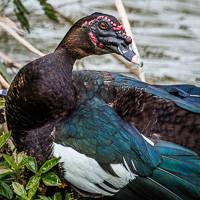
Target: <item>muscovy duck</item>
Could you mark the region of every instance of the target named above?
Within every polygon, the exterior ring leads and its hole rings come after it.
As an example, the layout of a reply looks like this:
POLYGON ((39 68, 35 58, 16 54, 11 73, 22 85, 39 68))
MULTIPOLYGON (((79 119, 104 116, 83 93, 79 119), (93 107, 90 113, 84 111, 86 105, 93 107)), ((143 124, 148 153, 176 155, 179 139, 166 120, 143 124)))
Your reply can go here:
MULTIPOLYGON (((36 158, 41 163, 53 156, 61 157, 62 166, 65 171, 64 176, 69 182, 84 193, 92 194, 96 197, 113 196, 117 199, 200 199, 200 160, 198 154, 190 150, 175 144, 155 139, 145 137, 134 127, 139 123, 138 129, 150 129, 147 122, 153 113, 153 124, 160 123, 156 121, 161 119, 162 113, 171 111, 172 115, 178 113, 190 115, 192 119, 199 120, 200 107, 198 102, 192 97, 185 100, 179 97, 183 94, 177 91, 187 91, 178 86, 162 88, 162 86, 152 86, 128 77, 112 73, 91 71, 72 72, 73 65, 76 59, 94 54, 117 53, 133 63, 141 62, 129 46, 131 39, 127 37, 124 29, 117 19, 110 15, 95 13, 82 19, 75 23, 58 46, 55 52, 40 58, 26 65, 18 72, 9 89, 6 100, 6 114, 8 127, 12 132, 13 139, 19 151, 23 150, 36 158)), ((162 127, 161 131, 167 127, 166 120, 158 127, 162 127)), ((172 135, 177 132, 172 131, 172 135)), ((197 124, 196 129, 200 128, 197 124)))

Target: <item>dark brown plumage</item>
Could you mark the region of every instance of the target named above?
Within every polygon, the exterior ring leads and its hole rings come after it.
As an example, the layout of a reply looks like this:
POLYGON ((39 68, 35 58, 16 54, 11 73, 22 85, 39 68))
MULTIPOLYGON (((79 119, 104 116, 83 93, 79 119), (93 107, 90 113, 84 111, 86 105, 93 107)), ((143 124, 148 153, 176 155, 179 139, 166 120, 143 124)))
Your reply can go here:
POLYGON ((124 79, 124 83, 120 85, 115 82, 113 74, 105 72, 86 71, 84 72, 74 72, 72 78, 74 86, 78 92, 77 99, 82 102, 85 100, 87 92, 94 91, 98 80, 101 79, 102 83, 94 95, 103 100, 109 105, 113 107, 120 117, 124 120, 130 123, 135 127, 143 134, 148 137, 169 141, 180 145, 190 149, 200 154, 200 114, 184 109, 176 104, 172 101, 166 98, 162 98, 151 93, 145 91, 145 88, 133 86, 132 87, 124 85, 127 82, 124 79))
POLYGON ((144 92, 144 89, 134 88, 129 88, 131 89, 126 89, 122 92, 118 93, 114 102, 114 108, 117 112, 122 118, 130 123, 135 127, 143 134, 148 137, 169 141, 180 145, 190 149, 200 154, 200 115, 186 110, 178 106, 173 102, 163 98, 159 98, 152 94, 144 92))
MULTIPOLYGON (((45 159, 47 154, 45 152, 40 156, 35 149, 29 151, 30 148, 29 143, 25 142, 29 135, 34 140, 34 129, 37 134, 36 141, 44 143, 42 139, 44 137, 42 134, 44 132, 49 135, 53 131, 48 128, 45 130, 46 124, 53 124, 69 113, 71 109, 75 106, 75 100, 74 91, 71 85, 71 76, 73 64, 75 60, 67 55, 66 49, 60 49, 53 53, 38 59, 30 63, 20 70, 11 85, 6 100, 6 114, 8 127, 12 132, 13 137, 19 151, 25 150, 34 155, 33 150, 39 157, 46 156, 42 158, 45 159), (38 135, 41 129, 42 133, 38 135)), ((48 143, 46 143, 47 147, 48 143)))
POLYGON ((141 64, 134 53, 130 48, 131 38, 127 36, 122 25, 113 16, 95 13, 78 21, 69 31, 53 53, 40 58, 28 64, 21 69, 13 81, 8 92, 6 102, 6 114, 8 127, 11 132, 18 151, 25 151, 30 155, 36 157, 40 165, 53 156, 60 157, 63 164, 63 169, 66 169, 65 178, 78 188, 95 197, 100 197, 114 194, 116 198, 125 199, 132 197, 136 199, 151 199, 156 196, 165 199, 185 199, 192 199, 200 196, 198 172, 199 174, 199 156, 193 152, 176 145, 157 140, 151 141, 140 134, 140 132, 147 136, 163 139, 182 145, 200 153, 199 142, 200 119, 199 115, 200 111, 199 100, 190 95, 192 89, 200 93, 198 88, 194 86, 180 87, 179 86, 160 89, 159 86, 153 86, 128 77, 113 73, 89 71, 72 72, 74 62, 78 59, 94 54, 116 53, 121 55, 130 62, 141 64), (147 191, 149 195, 144 195, 143 191, 147 191), (171 90, 177 95, 170 95, 171 90), (89 166, 92 172, 88 174, 89 166), (176 173, 180 173, 180 180, 176 173), (170 185, 168 179, 174 183, 170 185), (191 175, 194 179, 189 181, 191 175), (195 165, 194 170, 190 167, 195 165), (134 127, 138 128, 138 132, 134 127), (177 156, 175 160, 173 156, 177 156))
POLYGON ((100 22, 107 16, 116 26, 120 25, 116 18, 110 15, 104 15, 100 13, 96 13, 81 19, 74 24, 63 39, 54 52, 38 59, 26 65, 18 72, 9 89, 6 102, 6 114, 8 127, 11 131, 17 148, 19 151, 26 150, 30 155, 35 156, 42 162, 49 158, 50 152, 48 155, 43 149, 39 151, 40 146, 51 146, 53 141, 48 139, 44 141, 42 133, 45 132, 46 137, 50 136, 54 126, 58 122, 65 116, 69 115, 70 111, 74 109, 76 104, 77 93, 71 83, 72 77, 72 71, 75 60, 94 54, 102 55, 102 54, 114 52, 118 53, 127 58, 127 52, 124 56, 117 46, 123 44, 123 48, 127 48, 131 56, 136 55, 128 46, 131 42, 124 33, 124 36, 118 34, 118 31, 114 31, 109 28, 110 34, 106 33, 105 38, 103 36, 104 31, 97 27, 99 25, 93 22, 99 17, 100 22), (92 42, 89 35, 93 32, 95 34, 96 29, 99 29, 96 35, 96 43, 92 42), (111 44, 106 41, 111 38, 115 38, 115 43, 111 44), (31 138, 34 142, 32 145, 30 141, 31 138), (34 144, 38 147, 38 148, 34 148, 34 144), (101 48, 98 46, 101 42, 101 48), (87 24, 91 21, 90 25, 87 24), (101 37, 98 39, 99 34, 101 37), (112 47, 112 51, 109 47, 112 47))

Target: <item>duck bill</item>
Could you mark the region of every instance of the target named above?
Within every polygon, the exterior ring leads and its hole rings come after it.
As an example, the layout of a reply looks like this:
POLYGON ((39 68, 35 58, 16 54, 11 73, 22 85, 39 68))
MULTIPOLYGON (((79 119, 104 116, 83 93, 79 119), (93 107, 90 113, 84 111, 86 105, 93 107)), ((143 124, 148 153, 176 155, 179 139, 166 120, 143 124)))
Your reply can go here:
POLYGON ((140 57, 136 55, 134 56, 133 56, 131 61, 130 62, 137 65, 141 67, 143 67, 143 62, 140 58, 140 57))
POLYGON ((116 46, 112 48, 113 51, 118 54, 122 56, 127 60, 130 62, 135 64, 138 65, 142 66, 143 64, 143 63, 139 57, 131 48, 128 44, 127 46, 120 45, 117 48, 116 46))

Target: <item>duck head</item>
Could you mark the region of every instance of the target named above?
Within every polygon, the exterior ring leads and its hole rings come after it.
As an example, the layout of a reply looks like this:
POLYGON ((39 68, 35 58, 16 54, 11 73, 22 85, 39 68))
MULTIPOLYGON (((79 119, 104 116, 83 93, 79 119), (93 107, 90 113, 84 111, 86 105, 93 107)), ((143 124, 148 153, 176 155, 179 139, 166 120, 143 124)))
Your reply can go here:
POLYGON ((121 55, 127 60, 135 64, 141 65, 141 61, 135 53, 131 48, 130 45, 132 42, 131 36, 127 36, 124 28, 120 22, 114 17, 110 15, 99 13, 93 13, 93 14, 83 18, 76 22, 69 31, 59 45, 57 49, 62 48, 66 48, 71 54, 73 56, 77 59, 94 54, 99 55, 111 53, 115 53, 121 55))

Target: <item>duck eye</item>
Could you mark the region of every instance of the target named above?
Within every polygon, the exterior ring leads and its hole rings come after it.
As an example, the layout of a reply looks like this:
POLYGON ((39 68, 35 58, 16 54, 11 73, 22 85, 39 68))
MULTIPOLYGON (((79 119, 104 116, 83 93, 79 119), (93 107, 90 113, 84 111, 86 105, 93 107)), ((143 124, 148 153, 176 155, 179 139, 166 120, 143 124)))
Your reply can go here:
POLYGON ((106 30, 108 25, 106 24, 108 23, 102 22, 99 24, 99 28, 103 30, 106 30))

